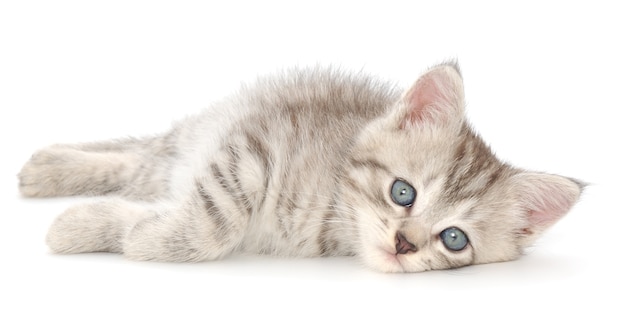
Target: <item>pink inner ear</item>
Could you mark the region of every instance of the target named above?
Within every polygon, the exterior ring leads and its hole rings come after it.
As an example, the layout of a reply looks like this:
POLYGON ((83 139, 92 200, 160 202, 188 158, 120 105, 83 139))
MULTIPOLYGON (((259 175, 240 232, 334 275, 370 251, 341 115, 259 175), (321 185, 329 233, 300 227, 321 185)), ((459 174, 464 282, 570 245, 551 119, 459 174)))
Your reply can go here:
POLYGON ((580 187, 573 182, 565 178, 551 175, 547 175, 542 178, 532 180, 532 184, 525 190, 527 201, 525 204, 528 209, 528 213, 527 218, 532 228, 544 229, 552 225, 568 212, 575 203, 580 194, 580 187))
POLYGON ((531 224, 536 226, 545 227, 549 226, 556 222, 561 215, 555 212, 545 211, 539 211, 531 210, 528 214, 528 219, 531 224))
MULTIPOLYGON (((562 196, 558 196, 554 198, 547 198, 539 205, 543 205, 529 211, 528 218, 529 222, 533 225, 542 226, 549 226, 553 224, 561 217, 567 213, 573 204, 573 203, 566 200, 562 196)), ((549 196, 551 194, 546 194, 549 196)))
POLYGON ((462 84, 459 74, 451 68, 446 66, 440 66, 430 71, 420 78, 405 95, 405 102, 409 106, 401 124, 401 129, 407 129, 417 125, 421 125, 427 123, 444 124, 449 121, 462 110, 461 104, 463 95, 462 84))
POLYGON ((440 92, 434 84, 434 80, 431 78, 425 78, 419 80, 407 96, 410 109, 406 117, 405 125, 410 124, 419 124, 428 121, 432 121, 436 112, 431 112, 438 109, 435 104, 439 99, 441 97, 440 92))

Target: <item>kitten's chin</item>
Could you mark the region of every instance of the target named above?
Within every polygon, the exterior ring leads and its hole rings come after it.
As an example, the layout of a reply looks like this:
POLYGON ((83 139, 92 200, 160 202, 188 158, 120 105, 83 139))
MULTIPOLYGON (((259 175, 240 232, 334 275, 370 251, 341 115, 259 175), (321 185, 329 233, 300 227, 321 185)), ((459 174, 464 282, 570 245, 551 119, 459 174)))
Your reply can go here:
POLYGON ((372 254, 365 257, 366 264, 371 268, 381 272, 388 273, 398 273, 415 272, 419 272, 419 270, 412 270, 409 266, 407 259, 404 255, 399 255, 394 252, 396 251, 387 250, 384 248, 371 248, 370 251, 372 254))

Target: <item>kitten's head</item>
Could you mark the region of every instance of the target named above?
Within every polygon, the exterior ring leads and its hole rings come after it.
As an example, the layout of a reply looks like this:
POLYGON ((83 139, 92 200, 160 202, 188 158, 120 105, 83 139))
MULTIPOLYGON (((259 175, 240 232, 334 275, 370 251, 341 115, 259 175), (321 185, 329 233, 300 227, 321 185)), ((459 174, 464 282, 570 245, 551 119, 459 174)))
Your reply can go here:
POLYGON ((348 161, 349 166, 342 183, 343 201, 357 224, 356 251, 366 264, 378 270, 389 272, 415 272, 516 259, 534 239, 569 211, 581 195, 581 185, 573 180, 555 175, 524 171, 500 162, 485 144, 469 127, 464 117, 464 97, 462 81, 458 68, 453 65, 440 65, 424 74, 389 111, 387 115, 371 123, 360 135, 348 161))

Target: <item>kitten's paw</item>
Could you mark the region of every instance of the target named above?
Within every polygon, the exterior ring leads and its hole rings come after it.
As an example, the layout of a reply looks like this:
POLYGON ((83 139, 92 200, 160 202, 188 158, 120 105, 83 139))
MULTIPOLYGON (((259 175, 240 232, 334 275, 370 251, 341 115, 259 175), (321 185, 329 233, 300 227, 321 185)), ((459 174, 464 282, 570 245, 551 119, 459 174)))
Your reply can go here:
POLYGON ((22 168, 18 175, 19 183, 19 189, 22 195, 29 197, 45 197, 63 195, 59 188, 59 184, 64 178, 71 177, 71 171, 66 167, 68 150, 61 149, 53 147, 48 147, 35 153, 27 163, 22 168))
POLYGON ((46 242, 50 249, 55 253, 69 254, 90 251, 89 245, 85 243, 86 238, 85 229, 85 220, 84 216, 86 212, 81 206, 76 206, 70 208, 55 219, 49 230, 46 238, 46 242))
POLYGON ((98 252, 102 251, 113 252, 121 252, 120 240, 122 236, 123 226, 116 219, 111 216, 112 211, 110 205, 106 203, 94 203, 90 204, 83 204, 71 207, 56 218, 49 230, 45 241, 53 253, 69 254, 87 252, 98 252))

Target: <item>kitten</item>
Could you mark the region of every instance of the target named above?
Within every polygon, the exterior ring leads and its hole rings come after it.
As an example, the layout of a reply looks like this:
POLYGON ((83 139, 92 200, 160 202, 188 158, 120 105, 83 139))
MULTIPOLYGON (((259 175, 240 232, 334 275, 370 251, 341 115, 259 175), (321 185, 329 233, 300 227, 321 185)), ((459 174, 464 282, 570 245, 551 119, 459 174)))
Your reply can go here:
POLYGON ((464 91, 458 66, 453 63, 433 67, 403 93, 368 76, 347 74, 331 69, 295 70, 278 77, 262 79, 202 113, 178 122, 169 132, 153 137, 71 145, 55 145, 36 152, 19 173, 19 189, 24 196, 111 195, 105 200, 73 206, 56 218, 47 236, 47 243, 54 253, 115 252, 136 260, 179 261, 202 261, 218 259, 233 253, 252 253, 302 257, 354 255, 371 268, 385 272, 415 272, 516 259, 545 230, 566 214, 579 198, 583 186, 577 181, 560 176, 521 170, 500 162, 468 124, 464 116, 464 91))

